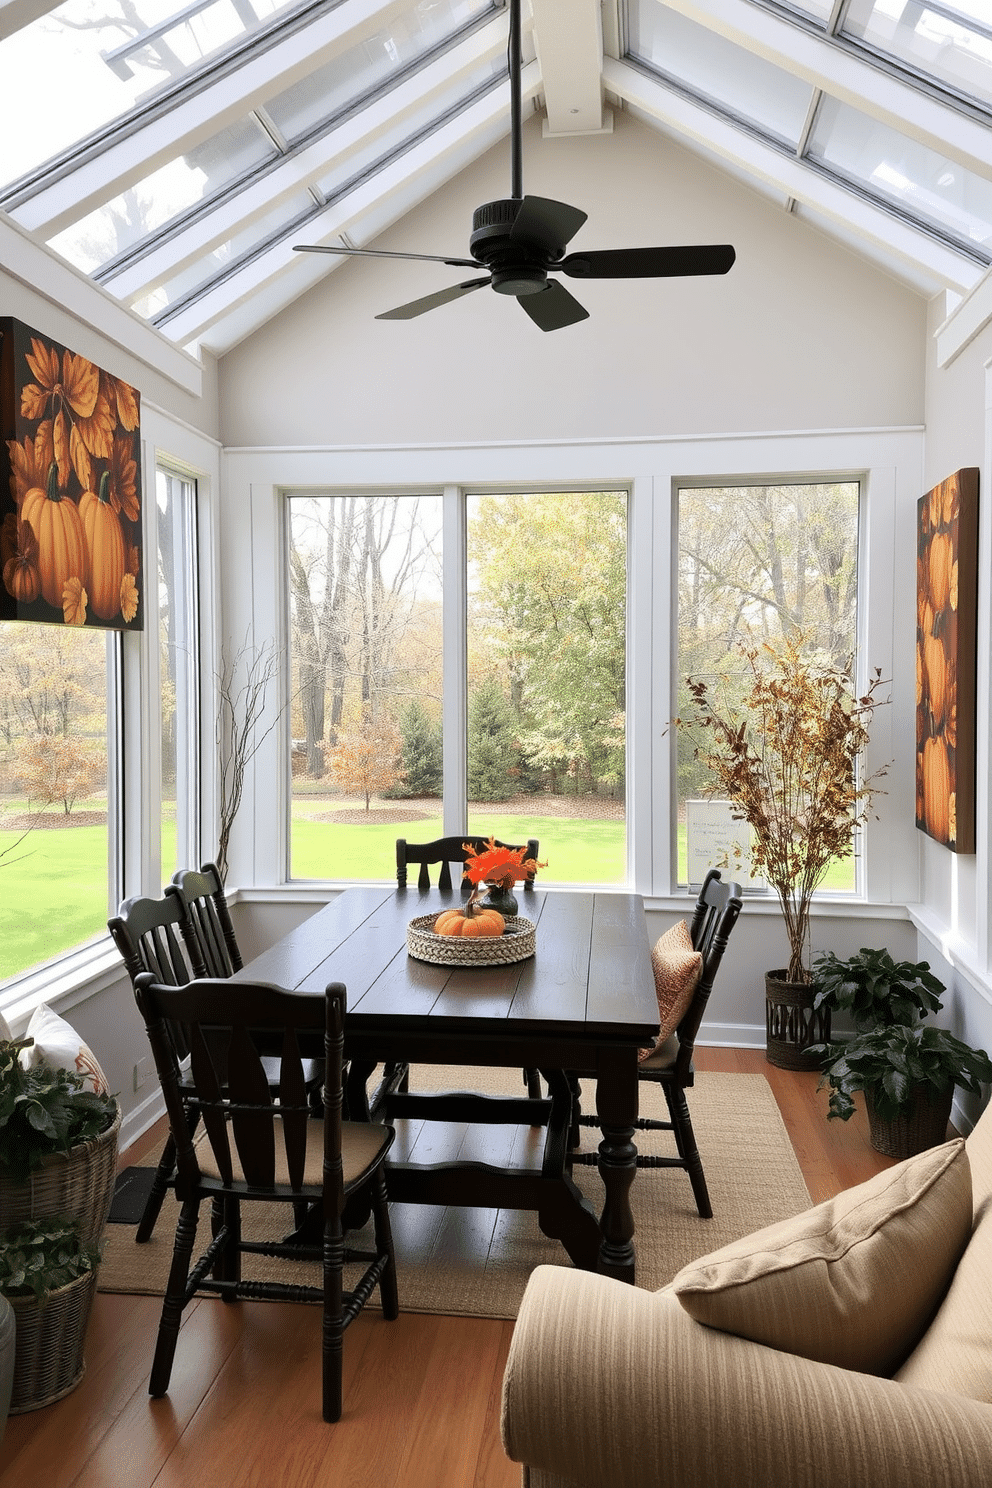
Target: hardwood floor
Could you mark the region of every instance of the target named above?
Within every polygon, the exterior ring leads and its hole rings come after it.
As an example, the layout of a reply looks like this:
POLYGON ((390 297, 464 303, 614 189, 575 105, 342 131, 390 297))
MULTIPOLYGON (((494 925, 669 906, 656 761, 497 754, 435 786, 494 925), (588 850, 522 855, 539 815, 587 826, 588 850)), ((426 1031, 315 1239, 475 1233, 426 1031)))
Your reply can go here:
MULTIPOLYGON (((42 1410, 10 1418, 0 1453, 0 1488, 36 1483, 46 1488, 281 1488, 508 1488, 519 1483, 519 1468, 503 1455, 499 1435, 500 1393, 512 1322, 404 1314, 391 1325, 367 1309, 349 1330, 345 1342, 344 1420, 328 1427, 315 1414, 320 1368, 319 1310, 287 1304, 228 1306, 211 1299, 198 1300, 187 1309, 168 1398, 151 1402, 147 1382, 161 1299, 98 1293, 87 1339, 87 1374, 68 1398, 42 1410)), ((765 1074, 773 1088, 814 1203, 890 1165, 870 1147, 863 1111, 848 1123, 826 1122, 826 1094, 814 1094, 818 1076, 774 1069, 760 1051, 696 1048, 696 1068, 765 1074)), ((125 1156, 129 1163, 157 1154, 162 1135, 157 1131, 125 1156)))

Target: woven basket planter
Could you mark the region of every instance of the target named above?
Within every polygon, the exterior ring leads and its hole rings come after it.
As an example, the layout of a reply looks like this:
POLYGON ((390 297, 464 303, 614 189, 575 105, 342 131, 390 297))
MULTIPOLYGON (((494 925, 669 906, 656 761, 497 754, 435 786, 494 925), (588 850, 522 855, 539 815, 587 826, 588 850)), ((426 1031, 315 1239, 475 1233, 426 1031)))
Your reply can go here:
POLYGON ((766 973, 766 1055, 769 1063, 785 1069, 797 1071, 814 1071, 820 1069, 820 1062, 809 1055, 808 1050, 814 1044, 830 1042, 831 1017, 829 1008, 813 1009, 815 990, 812 985, 789 982, 785 968, 766 973))
POLYGON ((536 945, 536 927, 531 921, 519 915, 507 921, 502 935, 486 937, 441 936, 434 933, 432 928, 437 915, 417 917, 409 923, 407 934, 408 953, 415 958, 435 964, 466 967, 508 964, 525 959, 534 954, 536 945))
POLYGON ((61 1399, 78 1385, 85 1371, 83 1352, 86 1330, 96 1286, 96 1273, 90 1272, 39 1300, 33 1296, 8 1298, 15 1316, 16 1338, 10 1413, 15 1414, 35 1410, 61 1399))
POLYGON ((864 1092, 872 1147, 884 1155, 901 1160, 915 1155, 931 1147, 943 1144, 947 1139, 947 1131, 954 1091, 953 1084, 944 1092, 935 1091, 929 1084, 916 1087, 911 1108, 905 1115, 889 1120, 882 1119, 876 1111, 868 1091, 864 1092))
POLYGON ((23 1183, 12 1183, 0 1169, 0 1232, 31 1219, 43 1217, 67 1217, 79 1223, 81 1239, 85 1244, 96 1244, 101 1235, 110 1209, 115 1182, 118 1138, 121 1121, 119 1106, 113 1125, 98 1137, 73 1147, 67 1154, 51 1154, 23 1183))

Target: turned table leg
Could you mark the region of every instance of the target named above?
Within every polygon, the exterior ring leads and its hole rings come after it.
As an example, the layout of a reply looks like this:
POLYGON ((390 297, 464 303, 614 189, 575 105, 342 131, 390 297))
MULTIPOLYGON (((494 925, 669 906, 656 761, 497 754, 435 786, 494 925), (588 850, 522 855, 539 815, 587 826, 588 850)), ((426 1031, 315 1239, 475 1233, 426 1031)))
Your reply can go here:
POLYGON ((602 1134, 598 1152, 598 1166, 604 1187, 604 1204, 600 1223, 602 1233, 598 1265, 601 1272, 631 1283, 635 1281, 634 1222, 630 1201, 630 1188, 636 1174, 636 1147, 633 1140, 638 1105, 637 1050, 632 1048, 601 1049, 598 1063, 596 1092, 597 1112, 602 1134))

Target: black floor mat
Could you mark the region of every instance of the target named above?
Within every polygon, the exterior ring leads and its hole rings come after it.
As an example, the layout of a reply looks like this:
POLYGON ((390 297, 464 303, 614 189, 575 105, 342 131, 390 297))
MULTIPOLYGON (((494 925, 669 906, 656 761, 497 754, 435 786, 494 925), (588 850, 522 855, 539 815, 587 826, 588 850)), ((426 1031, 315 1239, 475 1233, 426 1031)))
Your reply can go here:
POLYGON ((108 1222, 136 1225, 139 1223, 152 1186, 156 1168, 148 1167, 128 1166, 117 1176, 108 1222))

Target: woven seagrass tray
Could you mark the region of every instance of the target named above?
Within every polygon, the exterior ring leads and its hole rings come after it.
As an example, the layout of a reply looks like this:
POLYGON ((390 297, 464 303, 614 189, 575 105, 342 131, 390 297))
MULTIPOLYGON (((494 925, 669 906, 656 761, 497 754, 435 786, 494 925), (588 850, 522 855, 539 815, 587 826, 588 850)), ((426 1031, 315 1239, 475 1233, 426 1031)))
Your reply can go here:
POLYGON ((520 915, 507 920, 502 936, 469 938, 436 935, 432 930, 437 914, 414 918, 408 925, 407 936, 408 953, 415 958, 437 964, 464 967, 508 964, 528 958, 535 953, 536 925, 520 915))

